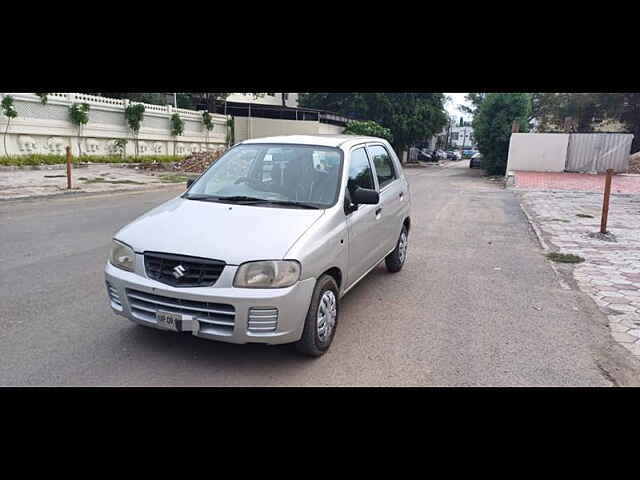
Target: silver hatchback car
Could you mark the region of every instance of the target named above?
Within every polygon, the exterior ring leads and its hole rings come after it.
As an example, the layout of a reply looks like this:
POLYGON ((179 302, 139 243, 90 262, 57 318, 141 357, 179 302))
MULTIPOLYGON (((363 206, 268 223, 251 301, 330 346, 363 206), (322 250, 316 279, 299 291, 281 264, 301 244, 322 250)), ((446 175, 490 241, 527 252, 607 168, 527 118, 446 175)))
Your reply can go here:
POLYGON ((108 294, 112 310, 138 324, 226 342, 275 344, 294 343, 300 352, 317 357, 327 351, 334 337, 339 317, 340 298, 383 260, 390 272, 399 272, 406 260, 410 219, 410 191, 399 160, 388 141, 379 138, 344 135, 293 136, 252 139, 235 145, 188 186, 188 191, 139 217, 116 233, 105 271, 108 294))

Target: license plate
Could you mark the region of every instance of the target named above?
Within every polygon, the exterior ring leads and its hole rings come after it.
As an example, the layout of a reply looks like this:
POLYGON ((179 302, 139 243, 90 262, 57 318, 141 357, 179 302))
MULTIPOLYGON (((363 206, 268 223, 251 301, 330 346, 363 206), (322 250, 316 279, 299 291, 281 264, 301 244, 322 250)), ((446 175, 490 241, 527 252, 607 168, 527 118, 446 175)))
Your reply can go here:
POLYGON ((171 312, 157 311, 156 314, 156 318, 158 326, 165 329, 173 331, 180 331, 181 324, 183 315, 171 312))

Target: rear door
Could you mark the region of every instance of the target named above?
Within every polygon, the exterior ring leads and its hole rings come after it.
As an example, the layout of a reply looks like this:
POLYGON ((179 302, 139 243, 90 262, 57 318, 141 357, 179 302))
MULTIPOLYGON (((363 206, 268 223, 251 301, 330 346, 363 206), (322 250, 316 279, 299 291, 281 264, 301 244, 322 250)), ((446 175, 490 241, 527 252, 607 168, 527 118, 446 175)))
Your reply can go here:
POLYGON ((379 245, 378 254, 380 258, 395 248, 400 232, 403 220, 403 212, 405 203, 406 187, 402 181, 399 169, 386 146, 382 144, 367 144, 366 148, 373 165, 379 190, 380 202, 378 206, 379 212, 379 245))

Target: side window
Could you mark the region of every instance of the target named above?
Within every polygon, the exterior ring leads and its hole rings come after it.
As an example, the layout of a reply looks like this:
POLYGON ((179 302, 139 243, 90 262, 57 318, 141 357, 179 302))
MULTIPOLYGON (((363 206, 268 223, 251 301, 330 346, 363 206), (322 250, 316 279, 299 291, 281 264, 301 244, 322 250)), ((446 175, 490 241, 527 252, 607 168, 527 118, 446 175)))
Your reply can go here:
POLYGON ((389 154, 385 148, 381 146, 372 146, 367 148, 373 160, 380 189, 381 189, 386 185, 390 183, 397 178, 393 162, 389 154))
POLYGON ((362 188, 371 189, 375 189, 372 171, 364 148, 359 148, 351 152, 351 159, 349 169, 348 189, 352 191, 357 186, 362 188))

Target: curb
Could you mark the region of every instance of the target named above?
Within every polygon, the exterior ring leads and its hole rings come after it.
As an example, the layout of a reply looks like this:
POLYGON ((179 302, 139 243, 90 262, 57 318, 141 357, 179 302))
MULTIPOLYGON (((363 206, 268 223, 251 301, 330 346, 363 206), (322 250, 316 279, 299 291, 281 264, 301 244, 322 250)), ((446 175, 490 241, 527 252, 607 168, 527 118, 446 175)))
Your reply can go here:
POLYGON ((80 191, 63 191, 59 193, 43 195, 39 195, 24 197, 4 198, 0 198, 0 205, 4 203, 15 202, 46 200, 50 200, 58 198, 69 198, 67 197, 78 198, 125 193, 138 193, 162 191, 172 187, 183 186, 185 185, 181 183, 179 184, 163 184, 165 185, 152 188, 122 189, 92 192, 80 191))
MULTIPOLYGON (((548 253, 552 251, 552 250, 546 242, 543 237, 543 235, 538 226, 534 222, 532 217, 525 208, 521 197, 519 203, 522 211, 527 219, 528 223, 532 228, 539 243, 544 251, 548 253)), ((566 281, 562 277, 556 266, 549 260, 549 264, 554 272, 559 283, 562 289, 567 290, 573 290, 566 281)))

